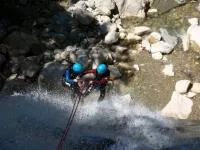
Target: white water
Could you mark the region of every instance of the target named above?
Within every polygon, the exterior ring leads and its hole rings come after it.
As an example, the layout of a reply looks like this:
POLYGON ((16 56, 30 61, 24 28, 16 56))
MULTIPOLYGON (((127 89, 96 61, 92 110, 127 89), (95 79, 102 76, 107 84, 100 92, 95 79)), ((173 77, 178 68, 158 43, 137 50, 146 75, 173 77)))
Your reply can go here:
MULTIPOLYGON (((159 149, 170 146, 174 141, 174 127, 173 122, 166 120, 157 112, 153 112, 138 103, 131 106, 127 103, 120 103, 122 97, 115 95, 107 99, 100 103, 95 102, 94 98, 91 102, 79 107, 64 146, 67 149, 84 149, 84 146, 88 144, 100 143, 106 139, 110 139, 116 143, 106 148, 102 146, 100 149, 120 150, 149 149, 159 149)), ((0 97, 0 116, 1 120, 0 127, 0 150, 55 150, 60 139, 63 130, 72 107, 72 103, 67 94, 63 95, 50 94, 45 92, 35 91, 34 92, 23 94, 16 93, 11 96, 0 97)), ((85 149, 88 149, 87 145, 85 149)))

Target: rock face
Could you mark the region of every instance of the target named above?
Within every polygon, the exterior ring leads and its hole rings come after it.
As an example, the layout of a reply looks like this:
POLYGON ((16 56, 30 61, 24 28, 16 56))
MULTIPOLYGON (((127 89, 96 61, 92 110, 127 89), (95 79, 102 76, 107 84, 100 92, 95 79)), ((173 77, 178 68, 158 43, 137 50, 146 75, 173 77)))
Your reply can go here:
POLYGON ((187 119, 189 116, 192 110, 193 103, 192 100, 176 92, 173 92, 170 102, 165 106, 161 112, 163 116, 170 117, 177 119, 187 119))
POLYGON ((52 90, 58 91, 61 90, 63 86, 62 85, 61 78, 65 70, 66 66, 58 63, 56 62, 52 62, 45 64, 45 65, 43 69, 42 69, 40 74, 38 78, 38 84, 41 89, 49 90, 53 91, 52 90))
POLYGON ((180 80, 176 82, 175 89, 178 93, 186 93, 190 85, 191 81, 187 80, 180 80))
POLYGON ((163 13, 168 11, 176 7, 185 3, 187 1, 183 0, 166 0, 168 1, 161 0, 163 1, 159 0, 154 0, 152 7, 157 9, 159 13, 163 13))
POLYGON ((145 17, 145 13, 146 5, 150 2, 147 0, 113 0, 115 1, 118 8, 119 13, 122 18, 134 16, 139 17, 145 17))
POLYGON ((32 78, 36 77, 36 76, 39 72, 41 68, 39 64, 39 59, 38 61, 37 57, 28 57, 25 59, 24 60, 21 65, 21 69, 20 67, 22 73, 25 77, 32 78))
POLYGON ((95 6, 98 11, 100 11, 101 14, 106 15, 110 15, 111 13, 111 9, 112 11, 115 7, 115 4, 113 0, 94 0, 95 6))

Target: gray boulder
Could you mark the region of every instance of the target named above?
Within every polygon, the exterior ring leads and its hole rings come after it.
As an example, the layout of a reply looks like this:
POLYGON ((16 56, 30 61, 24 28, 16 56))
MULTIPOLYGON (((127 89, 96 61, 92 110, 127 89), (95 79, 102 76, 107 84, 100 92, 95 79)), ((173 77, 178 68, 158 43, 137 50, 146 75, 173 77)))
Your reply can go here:
POLYGON ((94 0, 96 9, 103 15, 109 15, 107 16, 111 15, 111 9, 112 11, 115 7, 115 4, 113 0, 94 0))
POLYGON ((172 47, 174 48, 177 44, 178 42, 178 38, 169 34, 167 30, 163 28, 160 28, 160 31, 162 39, 172 47))
POLYGON ((93 14, 86 10, 78 9, 76 9, 73 13, 75 17, 79 22, 80 24, 85 25, 89 25, 93 22, 94 18, 93 14))
POLYGON ((62 85, 62 76, 65 70, 66 66, 56 62, 50 62, 46 64, 45 64, 39 75, 38 80, 38 84, 40 88, 45 90, 52 91, 52 90, 57 91, 64 89, 62 85))
POLYGON ((148 2, 149 4, 149 1, 147 0, 114 0, 117 6, 119 13, 122 18, 135 16, 138 17, 145 17, 145 8, 148 2))

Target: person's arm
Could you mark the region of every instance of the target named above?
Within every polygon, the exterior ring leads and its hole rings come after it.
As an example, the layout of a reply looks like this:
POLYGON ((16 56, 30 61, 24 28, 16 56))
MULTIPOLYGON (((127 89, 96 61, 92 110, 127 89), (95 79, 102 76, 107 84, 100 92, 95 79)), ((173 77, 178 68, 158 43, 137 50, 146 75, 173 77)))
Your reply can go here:
POLYGON ((99 85, 103 84, 107 84, 107 83, 109 79, 108 77, 105 77, 100 80, 94 80, 93 83, 99 85))
POLYGON ((65 77, 65 82, 70 83, 68 84, 73 84, 74 83, 73 79, 71 79, 69 70, 67 69, 65 72, 64 77, 65 75, 64 79, 65 77))

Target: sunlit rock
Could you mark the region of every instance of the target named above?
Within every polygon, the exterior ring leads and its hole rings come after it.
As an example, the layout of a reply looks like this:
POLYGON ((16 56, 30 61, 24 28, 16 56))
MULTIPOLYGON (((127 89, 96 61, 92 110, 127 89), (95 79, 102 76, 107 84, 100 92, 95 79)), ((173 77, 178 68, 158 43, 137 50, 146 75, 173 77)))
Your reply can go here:
POLYGON ((178 93, 186 93, 187 92, 189 87, 191 83, 191 81, 189 80, 180 80, 176 82, 175 89, 178 93))
POLYGON ((153 44, 154 43, 159 42, 161 39, 161 34, 157 32, 152 32, 148 37, 148 41, 153 44))
POLYGON ((119 13, 122 18, 135 16, 138 17, 145 17, 145 11, 147 4, 148 6, 149 1, 147 0, 114 0, 116 3, 119 13))
POLYGON ((40 88, 48 90, 58 90, 58 91, 62 89, 63 85, 62 87, 62 76, 66 68, 66 66, 56 62, 48 62, 50 63, 46 63, 40 73, 38 79, 38 84, 40 88))
POLYGON ((160 31, 162 39, 171 46, 172 49, 176 46, 178 42, 178 38, 169 34, 167 30, 163 28, 160 28, 160 31))
POLYGON ((200 83, 194 82, 196 83, 193 83, 191 90, 191 92, 198 93, 200 93, 200 83))
POLYGON ((187 96, 185 97, 192 98, 196 96, 198 94, 193 92, 189 92, 185 94, 187 96))
POLYGON ((113 0, 94 0, 95 5, 96 9, 100 11, 101 14, 106 15, 110 15, 111 13, 111 9, 112 11, 115 7, 115 4, 113 0))
POLYGON ((134 28, 134 32, 135 34, 140 36, 146 34, 150 33, 151 31, 152 30, 148 27, 144 26, 139 26, 134 28))
POLYGON ((161 52, 157 52, 152 54, 152 58, 156 60, 160 60, 164 57, 163 56, 161 52))
POLYGON ((137 42, 142 40, 141 36, 136 35, 133 33, 128 33, 126 37, 126 40, 129 42, 135 42, 133 41, 137 42))
POLYGON ((200 26, 198 24, 198 19, 196 18, 191 18, 193 19, 189 19, 188 22, 192 25, 188 28, 187 33, 187 35, 190 40, 191 46, 196 48, 196 47, 200 48, 200 35, 199 37, 200 33, 200 26))
POLYGON ((151 45, 148 39, 143 39, 142 42, 142 46, 145 50, 150 51, 151 49, 151 45))
POLYGON ((171 117, 177 119, 187 119, 189 116, 192 110, 193 103, 191 99, 187 98, 187 97, 176 92, 173 92, 171 99, 167 105, 162 109, 161 114, 166 117, 171 117))
POLYGON ((155 53, 160 52, 166 54, 170 53, 173 49, 173 47, 167 43, 162 41, 160 41, 151 45, 151 50, 150 51, 151 53, 155 53))
POLYGON ((169 65, 165 65, 164 70, 163 68, 162 73, 168 76, 174 76, 174 66, 171 64, 167 64, 169 65))

